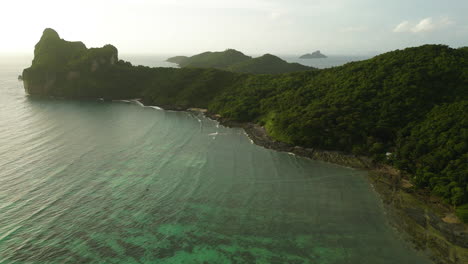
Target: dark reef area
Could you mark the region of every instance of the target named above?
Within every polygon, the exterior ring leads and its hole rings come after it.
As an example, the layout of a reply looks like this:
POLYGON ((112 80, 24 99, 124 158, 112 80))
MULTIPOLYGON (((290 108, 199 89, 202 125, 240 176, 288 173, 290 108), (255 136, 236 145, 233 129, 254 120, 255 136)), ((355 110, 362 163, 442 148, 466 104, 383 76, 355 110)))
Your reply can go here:
MULTIPOLYGON (((24 70, 22 76, 26 92, 31 95, 79 99, 117 99, 140 98, 145 105, 156 105, 166 109, 185 110, 192 108, 207 108, 207 115, 226 125, 243 127, 255 143, 265 147, 351 167, 369 169, 369 177, 382 198, 393 223, 408 234, 418 248, 428 249, 437 263, 468 263, 468 226, 458 220, 468 223, 468 114, 468 47, 455 49, 442 45, 428 45, 389 52, 364 61, 354 62, 338 67, 277 74, 254 74, 260 65, 274 65, 275 56, 269 55, 254 59, 232 50, 225 51, 231 55, 208 53, 198 58, 208 58, 212 64, 189 64, 180 69, 137 66, 118 59, 118 51, 113 45, 107 45, 102 48, 87 48, 83 43, 64 41, 53 29, 46 29, 35 49, 31 67, 24 70)), ((173 61, 186 62, 188 57, 179 57, 173 61)))

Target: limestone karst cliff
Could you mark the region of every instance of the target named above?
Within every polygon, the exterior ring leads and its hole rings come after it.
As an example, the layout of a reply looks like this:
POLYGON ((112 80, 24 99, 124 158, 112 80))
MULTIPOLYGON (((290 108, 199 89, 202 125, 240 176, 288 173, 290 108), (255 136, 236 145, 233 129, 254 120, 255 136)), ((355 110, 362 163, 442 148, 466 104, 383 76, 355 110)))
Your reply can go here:
MULTIPOLYGON (((24 70, 22 75, 25 89, 28 94, 46 95, 62 95, 63 91, 79 90, 77 86, 93 83, 97 83, 98 72, 116 64, 118 60, 118 51, 113 45, 106 45, 101 48, 88 48, 81 42, 72 42, 61 39, 57 32, 52 29, 48 28, 44 30, 41 40, 35 45, 34 56, 31 67, 24 70)), ((97 85, 95 89, 99 90, 97 85)))

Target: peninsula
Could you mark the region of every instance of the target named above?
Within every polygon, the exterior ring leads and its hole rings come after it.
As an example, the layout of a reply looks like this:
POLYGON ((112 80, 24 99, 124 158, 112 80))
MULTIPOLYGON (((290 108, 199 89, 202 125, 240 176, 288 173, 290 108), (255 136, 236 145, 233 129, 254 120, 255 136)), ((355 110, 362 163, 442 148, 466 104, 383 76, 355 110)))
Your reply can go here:
POLYGON ((381 193, 388 192, 389 201, 395 209, 402 228, 412 235, 416 244, 430 250, 435 258, 444 263, 466 263, 468 259, 468 237, 465 224, 454 221, 445 221, 448 212, 455 212, 460 220, 468 223, 468 139, 467 135, 468 119, 468 47, 455 49, 442 45, 428 45, 389 52, 364 61, 350 63, 329 69, 304 71, 271 75, 245 73, 255 71, 255 64, 276 59, 269 55, 255 63, 237 53, 236 62, 245 72, 220 70, 219 67, 234 67, 229 62, 212 64, 210 68, 184 67, 180 69, 137 66, 118 59, 118 50, 110 44, 100 48, 87 48, 82 42, 66 42, 52 29, 46 29, 35 48, 33 64, 22 72, 24 87, 29 95, 82 99, 117 99, 140 98, 144 104, 160 106, 169 109, 186 110, 190 108, 208 109, 208 114, 227 124, 237 124, 248 128, 252 136, 264 146, 294 152, 305 156, 318 157, 341 164, 344 157, 360 161, 354 167, 391 168, 400 172, 388 174, 378 181, 388 183, 381 193), (436 210, 428 199, 438 201, 436 210))

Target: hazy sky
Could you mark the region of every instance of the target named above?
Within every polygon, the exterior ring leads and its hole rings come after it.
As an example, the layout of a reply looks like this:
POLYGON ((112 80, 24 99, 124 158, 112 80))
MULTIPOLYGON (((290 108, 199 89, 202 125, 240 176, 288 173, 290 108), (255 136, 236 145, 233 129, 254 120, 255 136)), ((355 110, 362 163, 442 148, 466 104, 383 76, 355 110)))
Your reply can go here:
POLYGON ((67 40, 81 40, 89 47, 101 46, 108 43, 115 45, 123 53, 193 54, 208 50, 223 50, 227 48, 235 48, 249 54, 275 53, 280 54, 301 54, 319 49, 326 54, 372 54, 390 50, 429 43, 441 43, 456 47, 468 45, 468 0, 91 0, 37 0, 33 1, 17 0, 1 0, 0 24, 1 30, 0 53, 24 52, 31 53, 44 28, 51 27, 57 30, 61 37, 67 40))

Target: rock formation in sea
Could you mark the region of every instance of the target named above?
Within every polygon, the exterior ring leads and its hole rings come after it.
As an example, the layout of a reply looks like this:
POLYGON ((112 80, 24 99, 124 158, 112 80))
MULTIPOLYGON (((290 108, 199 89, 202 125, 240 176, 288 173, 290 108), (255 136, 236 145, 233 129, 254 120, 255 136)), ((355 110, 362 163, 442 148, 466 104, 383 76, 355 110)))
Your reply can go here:
POLYGON ((312 53, 305 54, 301 56, 300 55, 300 59, 308 59, 323 58, 327 58, 327 56, 323 54, 318 50, 312 53))

